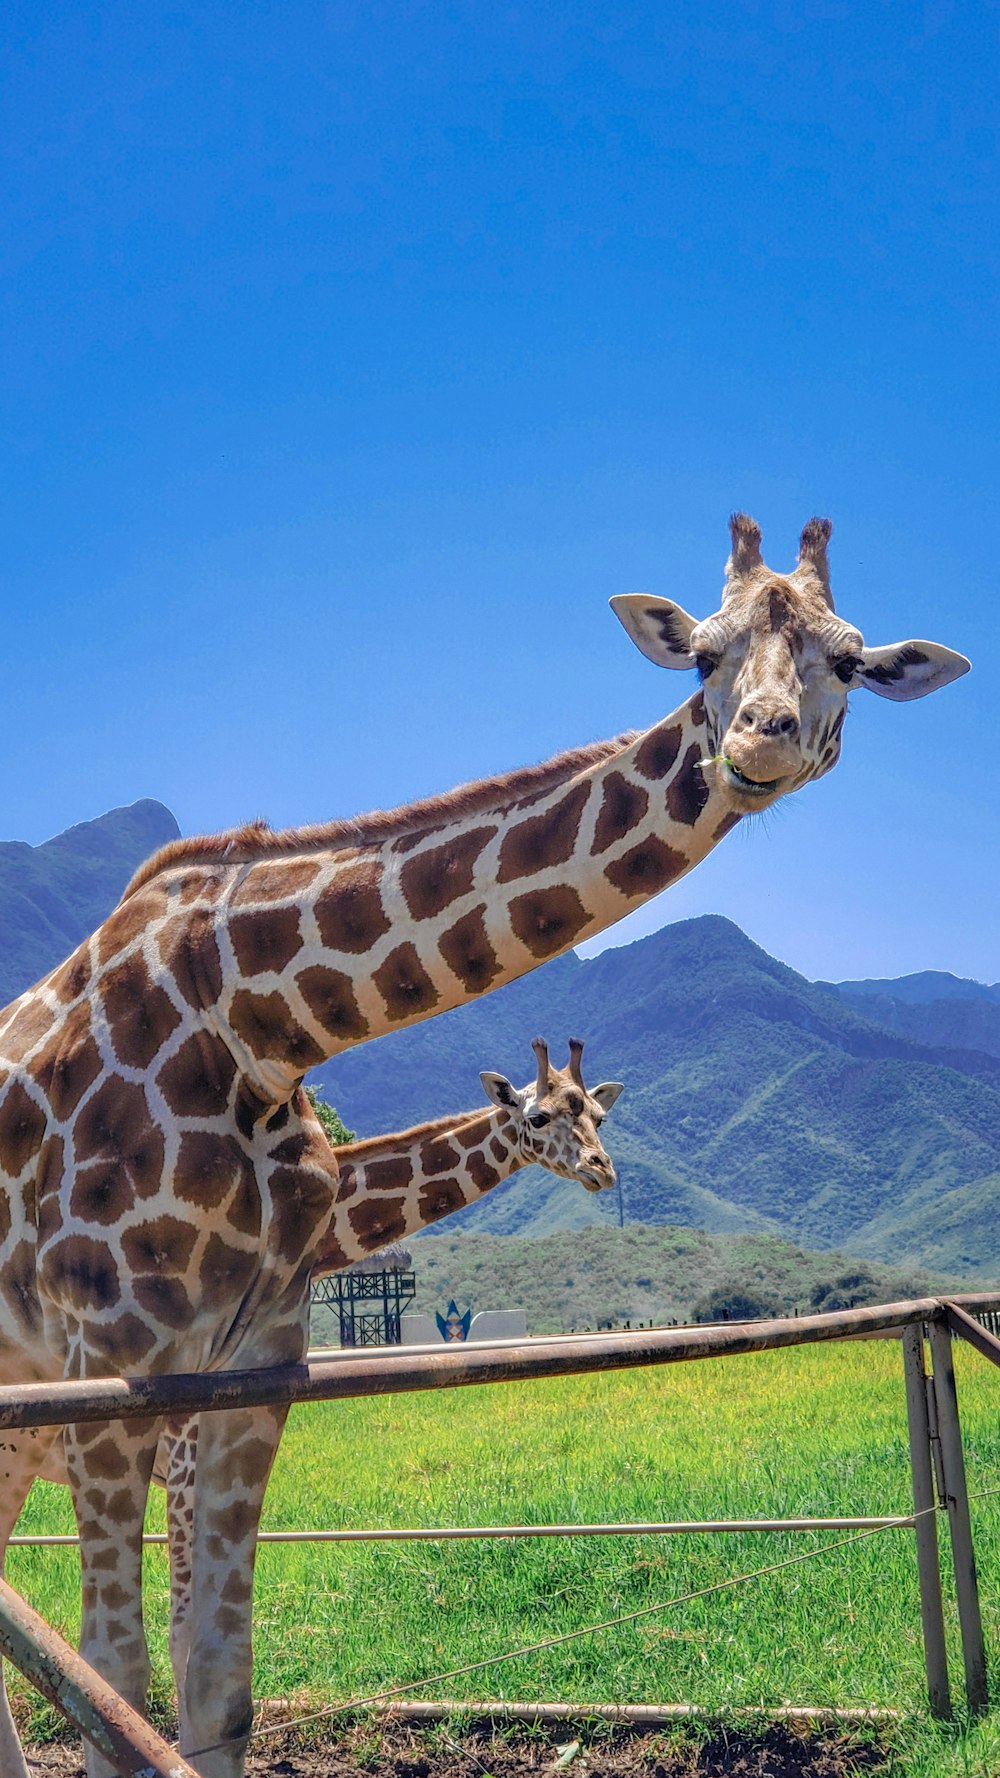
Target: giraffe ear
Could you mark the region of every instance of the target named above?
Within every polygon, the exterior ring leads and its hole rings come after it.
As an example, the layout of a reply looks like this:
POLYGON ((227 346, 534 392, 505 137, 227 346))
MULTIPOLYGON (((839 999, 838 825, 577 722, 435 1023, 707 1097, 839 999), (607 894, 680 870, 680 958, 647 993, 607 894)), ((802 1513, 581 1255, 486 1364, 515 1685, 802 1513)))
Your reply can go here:
POLYGON ((851 686, 862 686, 893 701, 910 701, 927 695, 969 672, 971 663, 966 657, 939 644, 918 640, 863 650, 851 686))
POLYGON ((493 1103, 499 1107, 507 1109, 516 1109, 520 1102, 517 1091, 509 1080, 501 1074, 490 1071, 482 1071, 479 1076, 487 1097, 493 1103))
POLYGON ((655 664, 665 668, 684 669, 694 666, 694 657, 689 646, 691 634, 698 622, 673 601, 643 594, 616 595, 609 601, 612 608, 630 637, 643 654, 655 664))
POLYGON ((596 1101, 603 1111, 607 1112, 611 1110, 624 1089, 624 1083, 618 1082, 605 1082, 596 1086, 589 1096, 596 1101))

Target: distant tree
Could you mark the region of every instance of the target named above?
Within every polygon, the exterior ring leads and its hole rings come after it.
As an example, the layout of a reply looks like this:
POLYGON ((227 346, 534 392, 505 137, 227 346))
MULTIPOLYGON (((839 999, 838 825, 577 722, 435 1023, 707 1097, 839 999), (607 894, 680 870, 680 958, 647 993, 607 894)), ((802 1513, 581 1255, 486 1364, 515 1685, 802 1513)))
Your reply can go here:
POLYGON ((305 1091, 310 1103, 315 1111, 331 1144, 335 1146, 341 1146, 354 1142, 356 1133, 345 1126, 335 1108, 327 1102, 316 1088, 307 1085, 305 1091))
POLYGON ((815 1312, 833 1312, 886 1300, 886 1288, 884 1280, 881 1284, 868 1267, 861 1266, 853 1270, 842 1273, 832 1280, 817 1282, 810 1294, 810 1305, 815 1312))
POLYGON ((705 1323, 776 1318, 785 1313, 786 1306, 777 1295, 765 1289, 759 1289, 730 1281, 722 1283, 698 1299, 693 1308, 692 1317, 695 1323, 705 1323))

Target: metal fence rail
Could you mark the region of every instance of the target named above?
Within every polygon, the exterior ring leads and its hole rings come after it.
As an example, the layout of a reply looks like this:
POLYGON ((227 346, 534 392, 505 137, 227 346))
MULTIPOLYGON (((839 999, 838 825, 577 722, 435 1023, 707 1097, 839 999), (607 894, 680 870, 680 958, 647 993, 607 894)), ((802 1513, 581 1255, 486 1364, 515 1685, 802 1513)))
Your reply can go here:
MULTIPOLYGON (((987 1673, 951 1346, 952 1336, 964 1338, 1000 1366, 1000 1293, 977 1293, 949 1299, 928 1298, 820 1315, 723 1326, 545 1337, 537 1340, 346 1354, 268 1370, 44 1383, 0 1388, 0 1429, 310 1401, 534 1380, 737 1355, 882 1334, 902 1335, 914 1513, 871 1518, 668 1521, 636 1524, 342 1529, 262 1533, 265 1542, 433 1541, 454 1539, 844 1530, 866 1535, 883 1530, 912 1530, 915 1536, 928 1690, 932 1713, 947 1718, 951 1710, 936 1519, 946 1513, 951 1541, 968 1705, 974 1714, 988 1707, 987 1673), (927 1369, 925 1335, 929 1335, 933 1369, 927 1369)), ((113 1752, 122 1772, 194 1778, 191 1768, 99 1679, 9 1588, 0 1583, 0 1650, 47 1694, 86 1738, 113 1752)), ((12 1538, 11 1543, 75 1544, 76 1537, 12 1538)))

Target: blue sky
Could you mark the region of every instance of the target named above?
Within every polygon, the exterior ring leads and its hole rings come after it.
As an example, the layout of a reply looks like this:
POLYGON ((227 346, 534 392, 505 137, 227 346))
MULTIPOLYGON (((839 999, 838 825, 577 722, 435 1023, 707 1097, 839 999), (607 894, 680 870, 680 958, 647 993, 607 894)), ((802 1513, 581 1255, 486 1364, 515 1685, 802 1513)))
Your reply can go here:
POLYGON ((2 272, 0 276, 4 737, 0 836, 36 841, 110 806, 155 795, 193 832, 264 813, 277 826, 396 802, 662 716, 687 690, 634 651, 605 605, 611 593, 646 587, 703 613, 716 607, 732 507, 759 517, 772 566, 790 566, 803 519, 830 513, 837 606, 875 643, 929 635, 971 655, 975 673, 927 701, 900 707, 857 693, 838 770, 720 848, 693 876, 614 934, 623 939, 679 916, 718 909, 809 975, 889 974, 929 966, 1000 978, 996 889, 1000 833, 993 749, 1000 628, 997 580, 998 30, 993 7, 875 3, 454 4, 46 5, 11 0, 0 19, 2 272))

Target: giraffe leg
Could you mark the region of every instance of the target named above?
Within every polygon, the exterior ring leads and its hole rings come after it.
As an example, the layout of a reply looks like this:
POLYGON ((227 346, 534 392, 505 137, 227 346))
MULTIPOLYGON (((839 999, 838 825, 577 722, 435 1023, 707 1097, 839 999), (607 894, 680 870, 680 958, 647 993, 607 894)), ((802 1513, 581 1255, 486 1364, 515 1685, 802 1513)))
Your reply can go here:
POLYGON ((193 1619, 185 1680, 184 1718, 187 1738, 180 1749, 204 1778, 242 1778, 246 1745, 252 1722, 252 1592, 257 1533, 266 1484, 288 1410, 268 1407, 199 1415, 192 1562, 193 1619))
MULTIPOLYGON (((56 1435, 56 1428, 5 1433, 0 1444, 0 1573, 10 1536, 31 1486, 56 1435)), ((4 1778, 30 1778, 13 1720, 0 1666, 0 1771, 4 1778)))
MULTIPOLYGON (((125 1700, 144 1713, 149 1677, 149 1660, 142 1615, 142 1533, 148 1487, 158 1442, 159 1422, 147 1419, 117 1423, 83 1423, 65 1428, 64 1439, 67 1467, 80 1534, 83 1598, 80 1653, 125 1700)), ((115 1768, 93 1749, 87 1749, 87 1778, 115 1778, 115 1768)))
POLYGON ((188 1741, 185 1701, 185 1686, 192 1627, 192 1548, 194 1513, 195 1464, 197 1451, 198 1418, 171 1422, 166 1437, 165 1483, 167 1494, 167 1520, 170 1573, 170 1656, 178 1698, 181 1743, 188 1741))

